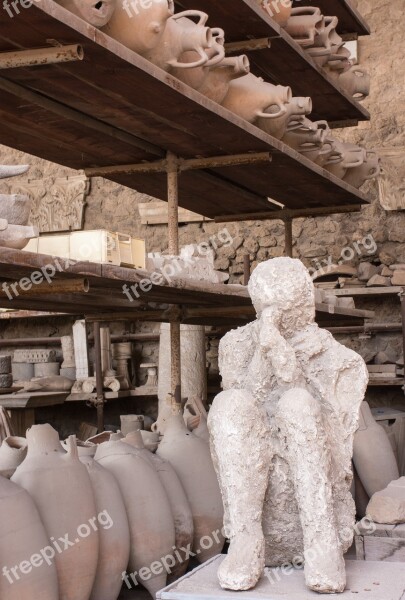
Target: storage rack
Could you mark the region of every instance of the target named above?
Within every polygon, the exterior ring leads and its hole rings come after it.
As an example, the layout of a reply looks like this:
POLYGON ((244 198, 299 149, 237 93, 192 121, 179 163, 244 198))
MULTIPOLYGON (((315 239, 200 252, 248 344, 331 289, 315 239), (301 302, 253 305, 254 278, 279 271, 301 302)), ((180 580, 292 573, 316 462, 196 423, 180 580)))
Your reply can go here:
MULTIPOLYGON (((56 44, 55 54, 66 45, 78 44, 84 51, 84 60, 50 65, 31 62, 28 67, 7 68, 0 78, 0 140, 6 145, 74 169, 84 169, 88 176, 101 176, 168 202, 169 253, 178 254, 178 206, 183 207, 221 222, 254 219, 283 219, 286 225, 286 255, 292 255, 292 219, 299 216, 311 216, 356 211, 369 202, 365 195, 310 161, 286 145, 218 105, 86 23, 50 0, 39 0, 28 10, 24 10, 12 21, 3 15, 0 21, 0 52, 21 52, 56 44)), ((155 286, 138 306, 122 297, 122 283, 138 281, 143 277, 138 271, 81 262, 60 275, 52 286, 38 285, 34 295, 27 293, 13 301, 13 307, 25 310, 77 313, 82 311, 93 324, 96 352, 97 405, 99 429, 103 429, 103 393, 100 359, 100 322, 121 319, 165 320, 171 322, 172 358, 172 391, 180 399, 180 322, 233 323, 255 318, 247 290, 215 285, 215 289, 189 281, 180 281, 174 286, 155 286)), ((181 0, 180 5, 208 11, 213 25, 224 27, 233 52, 237 41, 242 48, 250 40, 267 40, 261 50, 249 51, 253 70, 278 83, 292 84, 296 95, 311 95, 314 100, 314 117, 326 118, 337 126, 352 125, 369 118, 367 111, 340 89, 253 0, 232 0, 232 4, 211 0, 181 0)), ((15 280, 50 258, 0 249, 2 280, 15 280)), ((369 318, 373 313, 319 305, 317 314, 322 325, 331 314, 345 321, 369 318)), ((340 11, 359 33, 366 34, 368 29, 346 0, 340 3, 340 11)), ((10 301, 2 297, 0 305, 10 307, 10 301)))

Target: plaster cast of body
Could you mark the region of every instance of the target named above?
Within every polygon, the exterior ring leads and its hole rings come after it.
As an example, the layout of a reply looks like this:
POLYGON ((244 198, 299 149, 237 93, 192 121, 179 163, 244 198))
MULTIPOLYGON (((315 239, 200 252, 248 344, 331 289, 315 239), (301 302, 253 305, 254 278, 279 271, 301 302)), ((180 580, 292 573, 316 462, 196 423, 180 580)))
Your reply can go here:
POLYGON ((216 397, 209 416, 212 453, 220 483, 225 507, 225 521, 231 541, 230 550, 218 573, 221 586, 226 589, 245 590, 255 586, 265 566, 278 566, 305 557, 305 576, 308 587, 320 593, 343 592, 346 584, 344 554, 351 543, 356 511, 351 494, 353 437, 358 425, 359 409, 365 393, 368 377, 365 363, 359 355, 336 342, 332 335, 315 324, 314 286, 308 272, 300 261, 288 258, 276 258, 259 265, 252 274, 248 289, 257 313, 257 320, 226 335, 220 345, 219 358, 224 390, 216 397))

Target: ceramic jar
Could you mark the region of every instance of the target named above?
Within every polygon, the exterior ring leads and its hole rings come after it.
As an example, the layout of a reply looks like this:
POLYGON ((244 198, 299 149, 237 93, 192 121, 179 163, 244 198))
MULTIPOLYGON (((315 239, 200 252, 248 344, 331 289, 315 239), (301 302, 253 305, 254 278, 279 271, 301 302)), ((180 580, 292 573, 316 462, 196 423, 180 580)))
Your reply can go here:
POLYGON ((260 118, 257 123, 257 126, 277 139, 282 139, 287 130, 294 130, 300 127, 302 122, 301 116, 310 114, 312 110, 312 100, 308 97, 293 97, 290 102, 286 106, 286 113, 275 119, 266 119, 260 118))
POLYGON ((359 166, 353 168, 348 171, 344 178, 344 181, 349 184, 358 189, 367 181, 372 179, 378 177, 381 171, 381 161, 376 151, 372 150, 366 150, 366 160, 359 166))
POLYGON ((12 424, 8 413, 4 407, 0 406, 0 444, 8 437, 13 435, 12 424))
POLYGON ((385 431, 375 420, 367 402, 363 402, 361 406, 360 415, 360 425, 354 437, 354 451, 353 460, 356 470, 367 493, 370 498, 377 492, 386 488, 390 482, 399 478, 399 471, 396 459, 391 444, 385 431))
POLYGON ((166 585, 167 573, 161 564, 162 558, 168 555, 172 556, 175 542, 175 532, 170 504, 164 488, 154 468, 143 458, 138 450, 121 441, 103 443, 97 447, 95 458, 99 464, 108 470, 117 480, 124 502, 129 523, 130 540, 131 544, 129 566, 130 572, 139 574, 138 579, 154 598, 157 592, 166 585), (161 569, 150 570, 151 565, 159 562, 161 569))
POLYGON ((224 542, 222 532, 224 511, 221 495, 208 444, 187 430, 180 407, 175 405, 172 409, 173 413, 168 421, 163 439, 158 447, 157 454, 169 462, 176 472, 185 491, 191 507, 194 523, 194 532, 193 551, 197 553, 197 559, 202 563, 221 552, 224 542))
POLYGON ((288 20, 286 28, 287 33, 299 44, 304 48, 314 46, 316 35, 325 30, 325 20, 319 8, 309 6, 307 7, 296 7, 292 9, 291 14, 288 20))
POLYGON ((282 27, 286 26, 292 10, 292 0, 288 0, 286 4, 284 1, 278 0, 266 0, 256 0, 262 7, 265 12, 275 21, 282 27))
POLYGON ((0 475, 9 478, 13 475, 18 466, 24 461, 27 453, 27 442, 24 437, 10 436, 5 439, 0 447, 0 475))
MULTIPOLYGON (((175 532, 175 544, 177 549, 191 547, 194 531, 192 511, 188 500, 182 485, 175 471, 169 462, 147 450, 144 445, 142 436, 140 431, 129 433, 123 441, 138 449, 141 456, 151 464, 156 471, 168 497, 172 513, 175 532)), ((176 557, 176 563, 171 569, 170 580, 180 578, 187 570, 189 559, 185 557, 184 552, 181 561, 176 557)))
POLYGON ((131 4, 130 0, 120 0, 116 5, 113 15, 103 29, 104 32, 125 46, 138 53, 143 54, 156 46, 162 38, 166 25, 167 21, 174 12, 174 0, 155 0, 149 3, 146 8, 141 7, 138 3, 131 4))
POLYGON ((58 581, 55 565, 49 557, 51 549, 49 538, 42 523, 37 509, 29 493, 0 475, 0 564, 2 568, 0 579, 0 599, 5 600, 59 600, 58 581), (9 570, 17 565, 16 576, 9 570))
POLYGON ((304 118, 300 127, 293 130, 286 131, 282 139, 282 141, 300 153, 310 154, 322 148, 326 134, 326 129, 321 125, 325 122, 312 122, 308 119, 304 118))
POLYGON ((26 490, 34 500, 49 539, 54 540, 54 559, 58 575, 60 595, 58 600, 88 600, 93 586, 98 561, 99 539, 98 532, 92 525, 98 518, 91 484, 86 467, 79 461, 75 437, 71 436, 68 441, 69 451, 65 452, 60 443, 57 432, 49 425, 33 425, 27 432, 28 452, 26 458, 13 475, 12 480, 26 490))
POLYGON ((79 459, 87 469, 94 495, 99 524, 99 552, 97 570, 94 584, 89 600, 117 600, 122 587, 122 573, 126 571, 130 553, 130 540, 128 520, 124 503, 117 481, 111 473, 93 459, 98 446, 90 444, 83 444, 78 446, 79 459))
MULTIPOLYGON (((231 81, 249 73, 250 69, 250 65, 249 60, 245 54, 237 57, 225 57, 218 65, 198 67, 193 69, 174 69, 171 73, 188 85, 219 104, 221 104, 228 91, 231 81)), ((180 58, 185 62, 195 61, 196 57, 196 53, 190 52, 185 54, 180 58)))
POLYGON ((343 158, 340 162, 332 163, 328 161, 324 168, 336 176, 342 179, 344 178, 349 170, 360 167, 366 159, 366 150, 363 148, 354 144, 348 143, 343 143, 335 139, 335 147, 341 154, 343 158))
POLYGON ((158 44, 153 48, 143 54, 150 62, 163 69, 169 71, 174 68, 181 69, 191 69, 206 65, 218 64, 225 57, 224 40, 224 30, 217 28, 212 29, 205 26, 209 15, 200 11, 189 10, 173 15, 167 21, 164 32, 158 44), (191 51, 196 53, 196 59, 192 62, 182 62, 181 58, 185 53, 191 51), (198 23, 193 22, 193 18, 198 18, 198 23))
POLYGON ((56 0, 58 4, 59 4, 85 21, 95 27, 100 28, 106 25, 112 17, 115 10, 121 3, 121 1, 115 0, 101 0, 97 3, 93 0, 56 0))
POLYGON ((354 65, 341 73, 338 80, 340 86, 347 92, 356 99, 360 101, 365 99, 369 95, 370 91, 371 79, 369 74, 362 68, 357 65, 354 65))
POLYGON ((276 86, 266 82, 261 78, 256 77, 252 73, 231 82, 228 92, 221 105, 249 122, 254 123, 259 119, 276 119, 286 114, 287 110, 287 104, 292 100, 292 92, 290 87, 276 86))

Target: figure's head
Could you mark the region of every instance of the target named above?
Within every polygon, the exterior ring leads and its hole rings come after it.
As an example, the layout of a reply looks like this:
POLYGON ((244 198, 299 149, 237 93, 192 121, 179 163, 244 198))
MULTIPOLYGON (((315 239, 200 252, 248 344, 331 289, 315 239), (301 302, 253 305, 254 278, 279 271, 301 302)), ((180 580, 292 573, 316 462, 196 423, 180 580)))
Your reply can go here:
POLYGON ((56 0, 58 4, 75 14, 91 25, 98 28, 105 26, 110 21, 119 0, 56 0))
POLYGON ((293 324, 302 325, 314 322, 315 312, 315 298, 313 282, 307 269, 300 260, 280 257, 269 260, 258 265, 253 272, 248 285, 248 289, 259 319, 265 308, 274 311, 275 320, 279 321, 281 326, 291 324, 291 329, 295 329, 293 324))

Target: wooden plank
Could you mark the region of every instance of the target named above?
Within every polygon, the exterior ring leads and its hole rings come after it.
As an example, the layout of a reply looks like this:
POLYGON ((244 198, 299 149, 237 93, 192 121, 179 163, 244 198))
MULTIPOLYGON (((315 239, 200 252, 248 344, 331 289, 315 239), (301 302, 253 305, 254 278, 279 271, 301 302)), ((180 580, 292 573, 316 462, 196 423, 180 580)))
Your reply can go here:
MULTIPOLYGON (((163 201, 157 201, 155 202, 142 203, 138 205, 142 225, 168 224, 168 219, 167 204, 163 201)), ((178 212, 178 221, 181 225, 183 223, 202 222, 211 220, 203 216, 188 210, 180 208, 178 212)))
POLYGON ((403 288, 394 286, 390 287, 372 288, 347 288, 333 289, 329 291, 336 296, 344 297, 349 296, 366 296, 373 297, 380 296, 399 295, 403 288))
POLYGON ((399 377, 394 378, 390 377, 392 378, 386 377, 388 378, 370 378, 369 382, 369 386, 372 387, 389 387, 404 386, 404 379, 399 377))
POLYGON ((24 409, 29 408, 33 409, 37 408, 57 405, 63 403, 68 393, 66 392, 29 392, 25 393, 21 393, 8 395, 0 397, 0 405, 7 409, 24 409))
MULTIPOLYGON (((272 137, 206 98, 49 0, 40 0, 28 11, 24 11, 11 23, 3 17, 0 21, 0 50, 45 46, 49 37, 67 43, 82 43, 86 58, 78 63, 41 67, 41 78, 37 69, 12 69, 7 71, 6 91, 0 95, 0 131, 2 142, 10 146, 74 168, 110 166, 151 159, 151 154, 136 147, 135 140, 144 140, 161 154, 168 150, 183 158, 203 157, 271 151, 277 154, 273 167, 260 165, 182 173, 180 180, 180 203, 182 207, 210 218, 235 213, 268 212, 274 208, 266 198, 271 197, 293 208, 308 206, 327 206, 367 203, 366 196, 330 174, 272 137), (296 194, 291 181, 301 186, 300 195, 296 194)), ((161 199, 166 200, 166 180, 165 176, 121 175, 110 179, 161 199)))

